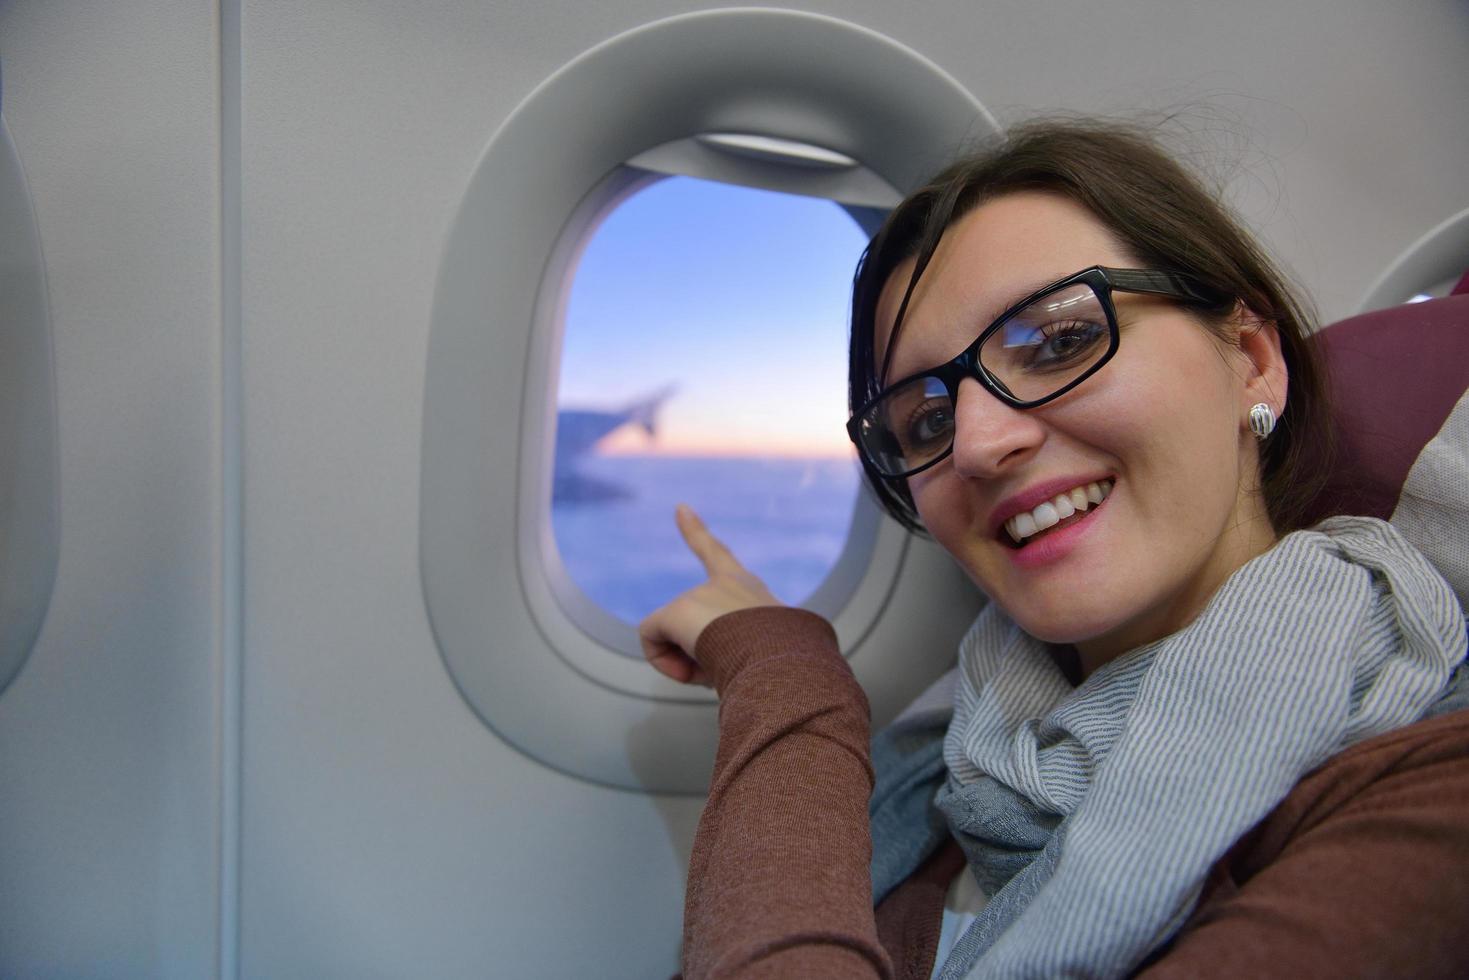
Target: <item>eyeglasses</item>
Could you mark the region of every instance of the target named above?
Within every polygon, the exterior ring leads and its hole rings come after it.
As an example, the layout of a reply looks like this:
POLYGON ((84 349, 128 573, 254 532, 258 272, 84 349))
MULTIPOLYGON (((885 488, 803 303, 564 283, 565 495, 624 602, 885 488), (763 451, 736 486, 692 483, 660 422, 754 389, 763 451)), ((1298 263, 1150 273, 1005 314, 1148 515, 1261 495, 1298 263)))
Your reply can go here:
POLYGON ((1225 297, 1184 276, 1162 271, 1108 268, 1096 266, 1059 280, 1018 302, 981 331, 976 340, 953 360, 896 382, 857 410, 847 424, 848 434, 876 473, 888 478, 908 477, 941 461, 952 451, 958 390, 961 380, 972 377, 1003 403, 1019 409, 1034 408, 1065 394, 1099 370, 1118 351, 1119 333, 1112 293, 1117 291, 1167 296, 1200 306, 1216 306, 1225 297))

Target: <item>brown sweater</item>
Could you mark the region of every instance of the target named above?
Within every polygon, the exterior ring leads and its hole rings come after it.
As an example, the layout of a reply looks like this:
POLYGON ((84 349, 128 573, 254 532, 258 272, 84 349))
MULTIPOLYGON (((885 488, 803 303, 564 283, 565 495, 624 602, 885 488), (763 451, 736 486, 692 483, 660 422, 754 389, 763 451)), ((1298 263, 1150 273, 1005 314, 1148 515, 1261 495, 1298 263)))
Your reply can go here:
MULTIPOLYGON (((933 969, 945 892, 965 860, 955 843, 944 848, 872 911, 867 806, 873 779, 868 752, 868 705, 824 620, 801 610, 770 607, 726 615, 705 629, 696 651, 720 694, 720 740, 710 794, 694 843, 686 902, 683 963, 685 977, 927 978, 933 969)), ((1137 975, 1151 979, 1237 977, 1469 978, 1469 712, 1457 712, 1358 743, 1303 779, 1278 807, 1216 864, 1193 915, 1168 947, 1155 954, 1137 975)))

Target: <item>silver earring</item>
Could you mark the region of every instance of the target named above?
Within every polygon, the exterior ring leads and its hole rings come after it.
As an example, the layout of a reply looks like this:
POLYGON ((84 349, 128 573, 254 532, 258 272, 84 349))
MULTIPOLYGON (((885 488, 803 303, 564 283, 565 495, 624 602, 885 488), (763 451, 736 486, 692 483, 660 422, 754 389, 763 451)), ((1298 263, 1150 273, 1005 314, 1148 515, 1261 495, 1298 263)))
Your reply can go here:
POLYGON ((1250 409, 1249 416, 1250 429, 1258 439, 1263 440, 1270 435, 1276 424, 1276 415, 1270 406, 1265 403, 1257 403, 1250 409))

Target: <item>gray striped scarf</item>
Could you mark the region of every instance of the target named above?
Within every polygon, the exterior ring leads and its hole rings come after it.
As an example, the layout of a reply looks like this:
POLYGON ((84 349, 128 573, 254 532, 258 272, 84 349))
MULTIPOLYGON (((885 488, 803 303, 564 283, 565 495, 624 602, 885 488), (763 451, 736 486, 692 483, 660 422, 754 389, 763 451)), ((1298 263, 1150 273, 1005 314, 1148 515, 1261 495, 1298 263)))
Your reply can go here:
POLYGON ((1450 683, 1465 650, 1465 615, 1443 578, 1387 523, 1367 518, 1338 518, 1288 537, 1231 576, 1196 620, 1178 633, 1116 659, 1073 689, 1043 644, 1024 633, 993 605, 981 614, 962 644, 952 715, 939 757, 937 711, 919 711, 880 735, 873 746, 880 779, 872 802, 875 897, 880 898, 944 838, 946 822, 991 900, 951 952, 940 978, 1111 977, 1124 975, 1172 936, 1192 911, 1210 867, 1244 834, 1271 811, 1305 774, 1353 743, 1424 718, 1464 683, 1450 683))

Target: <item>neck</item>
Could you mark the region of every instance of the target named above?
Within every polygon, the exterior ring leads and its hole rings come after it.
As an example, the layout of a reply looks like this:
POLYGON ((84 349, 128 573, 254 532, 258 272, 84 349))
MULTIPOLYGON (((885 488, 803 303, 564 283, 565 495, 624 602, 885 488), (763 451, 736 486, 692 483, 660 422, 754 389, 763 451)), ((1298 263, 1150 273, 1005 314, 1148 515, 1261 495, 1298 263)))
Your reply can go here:
POLYGON ((1208 561, 1164 602, 1107 633, 1075 644, 1082 679, 1121 655, 1179 631, 1194 621, 1226 580, 1243 565, 1269 550, 1279 540, 1262 505, 1250 508, 1248 515, 1225 530, 1208 561))

